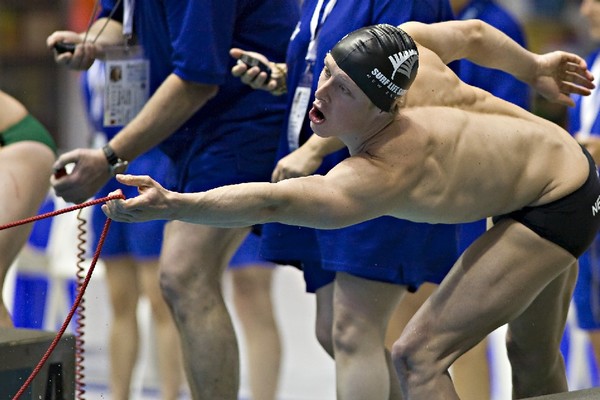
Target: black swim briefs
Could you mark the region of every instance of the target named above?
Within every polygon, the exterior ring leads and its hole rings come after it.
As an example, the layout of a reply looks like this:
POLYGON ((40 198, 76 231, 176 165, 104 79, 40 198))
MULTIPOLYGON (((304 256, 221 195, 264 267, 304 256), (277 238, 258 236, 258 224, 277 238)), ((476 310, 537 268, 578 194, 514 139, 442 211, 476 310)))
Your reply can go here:
POLYGON ((582 147, 584 153, 588 159, 590 172, 587 180, 580 188, 561 199, 539 206, 525 208, 493 218, 494 223, 504 218, 511 218, 521 223, 542 237, 560 246, 577 258, 583 254, 593 241, 600 227, 600 182, 594 161, 590 154, 582 147))

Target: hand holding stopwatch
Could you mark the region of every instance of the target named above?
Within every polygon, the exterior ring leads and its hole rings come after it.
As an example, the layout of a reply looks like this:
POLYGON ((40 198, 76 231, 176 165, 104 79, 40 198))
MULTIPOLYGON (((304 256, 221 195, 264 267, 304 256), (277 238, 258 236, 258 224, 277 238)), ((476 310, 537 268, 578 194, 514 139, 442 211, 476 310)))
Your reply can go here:
POLYGON ((75 43, 60 42, 56 42, 53 47, 58 54, 67 53, 67 52, 72 53, 74 53, 76 45, 75 43))
POLYGON ((271 68, 265 63, 257 58, 244 53, 240 56, 239 61, 243 62, 249 69, 256 66, 260 68, 260 72, 265 72, 267 75, 266 81, 268 82, 271 76, 271 68))

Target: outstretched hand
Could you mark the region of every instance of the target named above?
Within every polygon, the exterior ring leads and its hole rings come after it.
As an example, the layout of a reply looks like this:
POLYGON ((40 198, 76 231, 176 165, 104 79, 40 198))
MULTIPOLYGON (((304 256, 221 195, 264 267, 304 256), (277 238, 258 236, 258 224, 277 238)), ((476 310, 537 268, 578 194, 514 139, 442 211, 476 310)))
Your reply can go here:
POLYGON ((538 56, 538 67, 534 81, 531 84, 542 96, 551 101, 571 107, 575 105, 574 100, 569 96, 572 94, 587 96, 595 86, 593 82, 594 78, 588 69, 585 60, 574 54, 561 51, 555 51, 538 56))
MULTIPOLYGON (((119 182, 128 186, 137 186, 139 195, 125 200, 119 199, 109 201, 102 206, 102 210, 106 216, 116 221, 127 222, 140 222, 152 220, 167 219, 172 219, 172 213, 169 196, 172 193, 164 188, 157 182, 148 176, 120 175, 115 176, 119 182)), ((120 190, 110 194, 119 194, 120 190)))

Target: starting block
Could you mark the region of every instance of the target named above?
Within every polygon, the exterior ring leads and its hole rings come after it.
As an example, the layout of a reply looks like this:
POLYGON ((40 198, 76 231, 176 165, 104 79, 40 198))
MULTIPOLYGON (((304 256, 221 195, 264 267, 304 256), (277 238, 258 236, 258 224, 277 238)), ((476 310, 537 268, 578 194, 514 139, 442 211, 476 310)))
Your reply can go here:
MULTIPOLYGON (((0 328, 0 400, 11 400, 28 378, 48 349, 55 337, 56 333, 52 332, 27 329, 0 328)), ((75 339, 73 335, 65 334, 59 341, 54 350, 20 399, 30 399, 69 400, 75 398, 75 339)))

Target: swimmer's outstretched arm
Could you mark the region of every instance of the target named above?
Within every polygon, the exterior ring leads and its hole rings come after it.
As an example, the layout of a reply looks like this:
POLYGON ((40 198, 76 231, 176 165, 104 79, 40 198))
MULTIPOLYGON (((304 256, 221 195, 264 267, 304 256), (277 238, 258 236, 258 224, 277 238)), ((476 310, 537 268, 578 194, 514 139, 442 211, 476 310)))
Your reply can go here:
POLYGON ((319 175, 285 180, 277 183, 247 183, 220 187, 205 192, 193 193, 178 193, 167 190, 148 176, 117 175, 117 180, 126 185, 138 187, 139 196, 124 200, 112 200, 103 205, 102 209, 109 218, 124 222, 139 222, 151 220, 173 220, 222 227, 242 227, 269 222, 278 222, 294 225, 330 229, 349 225, 381 215, 373 211, 379 207, 370 207, 368 203, 362 200, 370 197, 368 188, 363 185, 359 194, 362 199, 356 198, 353 191, 344 189, 360 182, 341 179, 344 183, 340 185, 332 184, 332 180, 319 175))
POLYGON ((446 63, 459 59, 467 59, 481 66, 505 71, 531 86, 548 100, 573 107, 574 103, 569 94, 589 95, 594 87, 592 75, 584 59, 575 54, 562 51, 556 51, 540 55, 531 52, 521 46, 507 35, 490 25, 480 20, 466 20, 464 21, 452 21, 430 24, 411 22, 400 25, 415 41, 433 51, 446 63))

